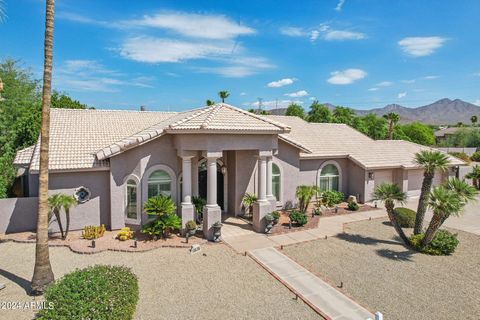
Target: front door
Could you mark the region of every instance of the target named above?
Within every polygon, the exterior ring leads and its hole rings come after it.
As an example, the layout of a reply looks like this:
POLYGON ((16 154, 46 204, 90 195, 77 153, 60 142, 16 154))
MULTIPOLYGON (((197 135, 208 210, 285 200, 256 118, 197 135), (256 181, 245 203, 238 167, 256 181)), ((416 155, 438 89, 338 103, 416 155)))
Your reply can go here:
MULTIPOLYGON (((199 165, 198 177, 199 187, 199 196, 204 199, 207 199, 207 167, 206 160, 199 165)), ((217 161, 217 203, 224 211, 224 177, 221 171, 221 167, 217 161)))

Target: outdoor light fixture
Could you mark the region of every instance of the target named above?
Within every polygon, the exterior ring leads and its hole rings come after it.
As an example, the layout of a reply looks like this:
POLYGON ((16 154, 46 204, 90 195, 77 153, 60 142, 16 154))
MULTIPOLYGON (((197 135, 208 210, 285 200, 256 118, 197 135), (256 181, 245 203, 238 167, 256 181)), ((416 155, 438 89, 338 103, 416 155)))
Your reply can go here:
POLYGON ((374 172, 368 172, 368 178, 369 180, 373 180, 374 178, 374 172))
POLYGON ((226 174, 227 170, 226 166, 221 166, 221 172, 224 176, 226 174))

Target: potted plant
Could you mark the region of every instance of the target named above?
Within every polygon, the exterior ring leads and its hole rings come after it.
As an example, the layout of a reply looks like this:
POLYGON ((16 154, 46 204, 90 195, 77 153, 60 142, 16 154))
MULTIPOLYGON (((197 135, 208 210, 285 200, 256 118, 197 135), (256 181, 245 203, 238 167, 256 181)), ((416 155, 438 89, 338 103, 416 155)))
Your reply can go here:
POLYGON ((280 217, 280 212, 276 211, 274 211, 270 214, 272 215, 274 219, 273 218, 273 223, 275 226, 278 222, 280 217))
POLYGON ((192 220, 188 220, 186 224, 186 228, 189 235, 191 236, 195 235, 197 228, 197 224, 192 220))
POLYGON ((264 217, 266 221, 265 233, 270 233, 272 228, 273 228, 274 220, 275 219, 272 214, 268 214, 264 217))
POLYGON ((221 231, 222 224, 219 220, 212 225, 213 230, 214 242, 218 242, 220 241, 221 231))
POLYGON ((244 204, 245 210, 245 216, 252 216, 253 214, 253 205, 258 199, 256 195, 254 194, 247 193, 243 196, 242 201, 243 206, 244 204), (247 211, 248 209, 248 213, 247 215, 247 211))
POLYGON ((206 204, 206 200, 203 198, 194 196, 192 199, 192 202, 194 206, 195 210, 197 214, 197 221, 200 221, 200 223, 203 219, 203 209, 206 204))

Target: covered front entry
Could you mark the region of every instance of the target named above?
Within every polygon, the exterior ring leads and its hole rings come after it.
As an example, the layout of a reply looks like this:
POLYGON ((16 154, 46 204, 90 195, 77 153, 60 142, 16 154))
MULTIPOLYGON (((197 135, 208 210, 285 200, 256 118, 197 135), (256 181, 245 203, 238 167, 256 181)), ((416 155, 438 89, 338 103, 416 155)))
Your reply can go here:
MULTIPOLYGON (((217 183, 217 203, 223 211, 227 211, 227 207, 225 201, 225 195, 228 191, 227 190, 227 185, 225 177, 226 168, 220 160, 217 160, 217 183)), ((207 162, 205 158, 199 162, 198 169, 198 196, 204 199, 207 199, 207 162)))

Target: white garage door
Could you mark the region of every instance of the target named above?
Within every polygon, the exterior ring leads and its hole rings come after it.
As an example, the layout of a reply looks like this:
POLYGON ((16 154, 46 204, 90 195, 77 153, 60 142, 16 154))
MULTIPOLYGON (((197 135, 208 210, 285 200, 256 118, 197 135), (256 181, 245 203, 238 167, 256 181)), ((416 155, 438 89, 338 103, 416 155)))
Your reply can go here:
POLYGON ((375 171, 374 174, 374 178, 375 186, 377 186, 381 184, 382 183, 392 183, 393 181, 393 171, 391 170, 383 170, 379 171, 375 171))
MULTIPOLYGON (((407 195, 410 196, 419 196, 420 194, 424 176, 423 175, 423 170, 409 170, 408 173, 408 190, 407 195)), ((437 186, 442 183, 443 179, 443 175, 441 171, 437 172, 436 171, 433 182, 433 186, 437 186)))

